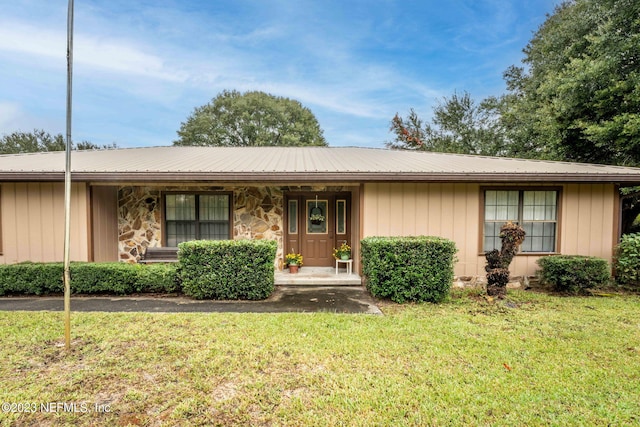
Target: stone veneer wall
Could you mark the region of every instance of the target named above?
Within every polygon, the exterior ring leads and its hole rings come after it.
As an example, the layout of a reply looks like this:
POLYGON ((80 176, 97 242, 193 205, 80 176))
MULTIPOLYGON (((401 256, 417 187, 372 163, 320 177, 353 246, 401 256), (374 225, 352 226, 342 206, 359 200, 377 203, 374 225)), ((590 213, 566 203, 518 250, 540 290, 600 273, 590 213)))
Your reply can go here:
POLYGON ((236 187, 232 189, 234 194, 233 213, 233 227, 234 239, 264 239, 277 241, 278 246, 276 256, 275 264, 278 269, 282 269, 284 232, 283 228, 284 196, 283 190, 278 187, 236 187))
MULTIPOLYGON (((283 189, 278 187, 202 187, 169 187, 161 189, 167 191, 220 191, 233 193, 233 239, 264 239, 275 240, 279 243, 275 266, 282 268, 283 248, 283 208, 284 202, 283 189)), ((156 187, 120 187, 118 194, 119 257, 122 261, 136 262, 148 247, 158 247, 162 245, 161 190, 156 187)))
POLYGON ((146 247, 152 247, 161 246, 161 212, 160 193, 159 189, 148 187, 120 187, 118 193, 118 213, 119 257, 121 261, 135 262, 140 259, 140 255, 145 251, 146 247))

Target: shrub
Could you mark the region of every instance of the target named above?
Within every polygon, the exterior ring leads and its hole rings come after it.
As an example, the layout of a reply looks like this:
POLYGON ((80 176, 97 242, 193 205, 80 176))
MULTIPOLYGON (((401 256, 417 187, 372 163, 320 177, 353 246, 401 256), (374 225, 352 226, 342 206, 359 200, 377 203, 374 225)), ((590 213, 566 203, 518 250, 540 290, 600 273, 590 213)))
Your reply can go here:
POLYGON ((26 263, 0 265, 0 295, 9 294, 25 294, 38 295, 50 293, 63 292, 63 263, 38 263, 24 262, 26 263))
MULTIPOLYGON (((119 263, 90 263, 74 262, 70 264, 71 288, 72 293, 87 293, 127 294, 135 292, 174 292, 179 289, 176 279, 176 267, 172 265, 157 264, 149 265, 143 265, 119 263)), ((63 292, 63 263, 31 263, 19 263, 21 264, 0 265, 0 295, 7 294, 33 294, 37 295, 63 292)))
POLYGON ((178 257, 179 261, 178 276, 186 295, 199 299, 226 299, 230 300, 241 299, 257 300, 266 298, 274 291, 274 264, 277 247, 276 242, 267 240, 225 240, 223 241, 198 241, 186 242, 179 244, 178 257))
POLYGON ((640 234, 629 234, 623 236, 621 241, 616 250, 615 263, 616 281, 619 285, 635 287, 640 287, 640 234))
POLYGON ((71 288, 74 293, 88 294, 99 293, 129 294, 137 291, 137 271, 140 266, 123 263, 88 263, 74 264, 71 268, 71 288))
POLYGON ((587 289, 599 288, 607 286, 611 278, 608 262, 603 259, 595 257, 568 255, 559 255, 540 258, 537 262, 541 269, 539 273, 541 284, 549 286, 554 290, 560 292, 566 292, 574 294, 585 293, 587 289))
POLYGON ((144 286, 137 292, 171 293, 180 292, 181 288, 177 275, 177 263, 154 263, 156 264, 138 265, 143 268, 138 271, 139 283, 144 286))
POLYGON ((388 298, 395 302, 402 303, 406 301, 421 301, 439 302, 445 299, 450 290, 453 279, 453 266, 457 250, 454 242, 443 238, 419 236, 420 237, 369 237, 361 240, 361 251, 366 285, 371 294, 377 297, 388 298))
POLYGON ((123 263, 72 263, 71 268, 72 289, 74 293, 112 293, 124 295, 139 292, 175 292, 178 288, 176 281, 176 266, 168 264, 152 264, 146 265, 123 263))
POLYGON ((500 228, 501 250, 493 250, 486 253, 485 256, 487 263, 485 270, 487 273, 487 294, 491 296, 502 297, 506 296, 506 287, 508 283, 510 275, 509 267, 520 246, 524 240, 526 234, 523 228, 519 225, 509 221, 500 228))

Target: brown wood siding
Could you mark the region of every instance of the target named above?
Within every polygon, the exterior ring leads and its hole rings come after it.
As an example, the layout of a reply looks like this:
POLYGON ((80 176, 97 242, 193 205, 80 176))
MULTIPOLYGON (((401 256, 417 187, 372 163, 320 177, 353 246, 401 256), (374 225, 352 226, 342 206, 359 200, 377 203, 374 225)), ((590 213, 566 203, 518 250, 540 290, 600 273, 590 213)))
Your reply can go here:
POLYGON ((118 187, 95 186, 91 188, 91 225, 92 247, 92 260, 96 262, 113 262, 118 261, 118 187))
POLYGON ((561 231, 561 238, 563 243, 562 252, 566 254, 591 255, 600 257, 610 260, 613 250, 613 243, 611 237, 616 231, 616 201, 615 186, 611 184, 569 184, 565 186, 562 219, 563 227, 561 231))
POLYGON ((444 237, 455 241, 459 251, 456 275, 477 275, 477 245, 479 201, 477 195, 480 187, 476 184, 462 184, 382 183, 380 184, 365 184, 363 202, 363 222, 362 227, 364 237, 375 236, 426 235, 444 237))
MULTIPOLYGON (((62 261, 64 241, 64 183, 39 183, 2 183, 1 195, 3 251, 0 263, 14 263, 26 261, 43 262, 62 261)), ((71 227, 71 246, 70 251, 71 259, 75 261, 88 261, 87 191, 85 183, 73 183, 72 188, 71 227)))
MULTIPOLYGON (((481 205, 482 197, 480 184, 450 183, 372 183, 364 185, 362 201, 362 237, 373 236, 427 235, 444 237, 453 240, 459 250, 455 273, 459 276, 484 276, 485 259, 478 249, 479 236, 482 231, 481 205)), ((616 231, 615 188, 614 184, 576 184, 558 185, 552 186, 562 188, 559 209, 559 237, 557 242, 560 253, 597 256, 611 261, 613 246, 611 237, 616 231)), ((533 275, 537 269, 536 261, 540 255, 519 255, 514 259, 511 270, 513 276, 533 275)), ((517 185, 524 188, 534 184, 517 185)))

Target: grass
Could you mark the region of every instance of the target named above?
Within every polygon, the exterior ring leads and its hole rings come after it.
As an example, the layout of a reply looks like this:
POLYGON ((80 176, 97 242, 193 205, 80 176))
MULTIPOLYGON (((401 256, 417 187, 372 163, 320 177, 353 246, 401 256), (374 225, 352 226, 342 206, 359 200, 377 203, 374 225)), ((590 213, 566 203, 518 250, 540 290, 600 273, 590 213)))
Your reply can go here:
POLYGON ((385 316, 329 314, 187 314, 73 313, 72 320, 73 348, 68 355, 62 345, 63 325, 61 312, 0 312, 0 401, 38 404, 37 413, 0 413, 1 425, 144 425, 148 426, 201 425, 542 425, 574 426, 593 425, 637 425, 640 421, 640 300, 639 296, 589 297, 560 297, 528 292, 510 292, 507 301, 488 301, 480 295, 457 293, 444 304, 399 305, 383 304, 385 316), (42 412, 39 405, 48 402, 86 404, 87 412, 73 411, 42 412), (95 412, 95 404, 110 411, 95 412))

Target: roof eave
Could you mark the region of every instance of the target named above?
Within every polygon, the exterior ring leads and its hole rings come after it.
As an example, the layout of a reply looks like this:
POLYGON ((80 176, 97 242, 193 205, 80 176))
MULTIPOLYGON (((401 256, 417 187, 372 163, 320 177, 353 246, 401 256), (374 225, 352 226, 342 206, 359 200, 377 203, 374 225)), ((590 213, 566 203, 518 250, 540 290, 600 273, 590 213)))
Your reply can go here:
MULTIPOLYGON (((335 182, 339 181, 360 182, 387 182, 391 181, 406 182, 520 182, 524 181, 547 182, 602 183, 616 183, 628 185, 640 185, 640 176, 633 174, 598 174, 558 173, 455 173, 451 172, 445 173, 396 172, 392 173, 366 172, 256 172, 241 173, 211 172, 72 172, 72 181, 113 182, 133 181, 140 182, 174 182, 178 181, 203 182, 280 182, 284 183, 307 182, 335 182)), ((29 181, 64 181, 64 172, 0 172, 0 181, 29 181)))

